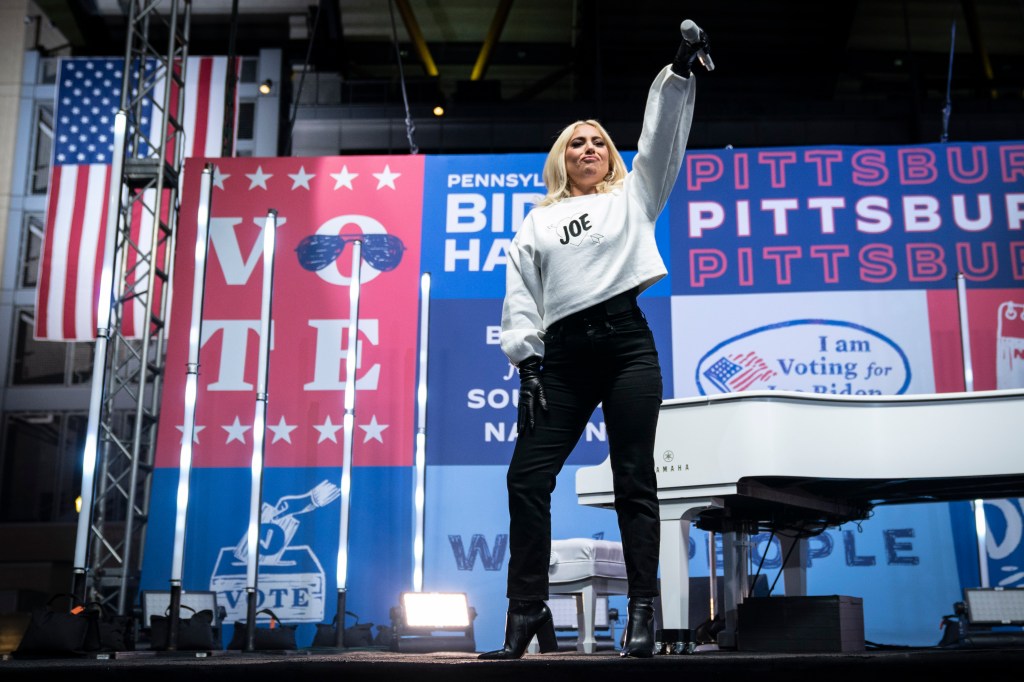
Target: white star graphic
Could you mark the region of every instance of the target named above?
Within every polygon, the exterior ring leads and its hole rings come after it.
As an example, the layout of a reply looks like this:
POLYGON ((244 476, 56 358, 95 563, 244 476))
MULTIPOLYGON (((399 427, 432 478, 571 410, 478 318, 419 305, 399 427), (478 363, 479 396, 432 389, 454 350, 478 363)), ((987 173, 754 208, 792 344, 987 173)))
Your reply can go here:
POLYGON ((266 185, 267 180, 272 177, 272 174, 267 174, 262 171, 262 166, 258 166, 256 172, 253 174, 244 174, 250 179, 251 183, 248 189, 251 190, 258 186, 264 189, 268 189, 266 185))
POLYGON ((382 443, 383 443, 382 434, 383 430, 389 427, 389 425, 383 424, 377 424, 376 415, 373 415, 369 424, 365 425, 359 425, 359 428, 363 429, 366 433, 363 443, 367 443, 370 439, 374 439, 382 443))
POLYGON ((396 189, 394 182, 401 174, 392 172, 388 164, 386 164, 383 171, 380 173, 373 173, 372 175, 378 179, 378 184, 376 189, 380 189, 385 186, 396 189))
POLYGON ((302 166, 297 174, 288 174, 288 177, 292 178, 293 181, 292 190, 296 189, 299 187, 303 187, 310 191, 309 180, 315 177, 315 174, 309 174, 305 172, 304 166, 302 166))
POLYGON ((318 430, 320 433, 318 444, 328 439, 337 444, 336 432, 342 428, 342 424, 334 425, 331 421, 330 416, 327 416, 324 423, 320 425, 314 425, 314 428, 318 430))
POLYGON ((213 182, 214 186, 224 191, 224 181, 231 176, 220 171, 219 166, 214 166, 213 178, 213 182))
POLYGON ((344 186, 351 190, 353 189, 352 180, 359 176, 358 174, 350 173, 345 164, 339 173, 331 173, 330 176, 335 179, 336 183, 333 189, 336 190, 344 186))
MULTIPOLYGON (((200 425, 193 425, 193 442, 199 444, 199 438, 198 433, 207 427, 200 425)), ((185 435, 184 431, 185 429, 184 425, 179 425, 175 427, 182 433, 180 441, 182 444, 185 439, 185 435)))
POLYGON ((237 440, 244 444, 245 444, 245 432, 252 428, 251 426, 242 425, 239 420, 237 414, 232 425, 222 425, 221 428, 228 432, 228 437, 224 444, 232 442, 233 440, 237 440))
POLYGON ((288 425, 286 422, 284 416, 281 416, 279 423, 276 425, 267 424, 267 428, 274 432, 274 436, 271 443, 275 443, 279 440, 284 440, 289 443, 291 443, 290 432, 298 426, 288 425))

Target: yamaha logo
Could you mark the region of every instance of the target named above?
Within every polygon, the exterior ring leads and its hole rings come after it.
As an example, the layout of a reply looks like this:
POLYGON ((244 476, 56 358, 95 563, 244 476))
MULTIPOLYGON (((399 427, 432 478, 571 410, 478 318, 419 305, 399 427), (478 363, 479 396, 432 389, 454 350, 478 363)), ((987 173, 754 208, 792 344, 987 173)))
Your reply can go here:
POLYGON ((664 462, 672 462, 674 459, 674 453, 670 450, 666 450, 662 456, 664 462))

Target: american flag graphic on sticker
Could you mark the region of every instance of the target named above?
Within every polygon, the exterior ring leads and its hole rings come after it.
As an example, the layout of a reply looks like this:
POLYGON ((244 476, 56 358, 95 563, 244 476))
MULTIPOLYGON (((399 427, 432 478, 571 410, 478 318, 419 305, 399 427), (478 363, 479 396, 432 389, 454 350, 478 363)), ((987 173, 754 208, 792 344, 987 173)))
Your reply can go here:
POLYGON ((723 355, 709 366, 704 375, 714 386, 723 392, 742 392, 758 381, 767 381, 777 374, 774 370, 770 369, 765 361, 756 353, 752 351, 744 353, 735 353, 727 356, 723 355))

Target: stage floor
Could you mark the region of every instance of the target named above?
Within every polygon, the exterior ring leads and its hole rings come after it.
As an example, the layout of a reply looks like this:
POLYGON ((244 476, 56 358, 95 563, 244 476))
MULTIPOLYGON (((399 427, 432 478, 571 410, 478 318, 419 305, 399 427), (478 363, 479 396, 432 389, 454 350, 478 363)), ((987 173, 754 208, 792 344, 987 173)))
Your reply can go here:
POLYGON ((643 682, 653 680, 724 680, 739 679, 792 681, 820 679, 825 681, 910 679, 943 680, 993 679, 1024 668, 1024 648, 986 649, 910 648, 850 653, 808 654, 707 651, 686 655, 663 655, 648 659, 623 659, 614 650, 587 655, 576 653, 528 654, 518 661, 481 661, 470 653, 400 653, 370 649, 335 651, 314 650, 282 653, 221 652, 202 658, 186 653, 156 655, 148 652, 124 652, 110 658, 22 659, 7 657, 0 664, 0 680, 39 680, 60 679, 148 682, 169 679, 185 682, 241 679, 275 681, 286 680, 346 682, 368 680, 392 682, 464 682, 493 681, 566 682, 574 680, 622 679, 626 676, 643 675, 643 682))

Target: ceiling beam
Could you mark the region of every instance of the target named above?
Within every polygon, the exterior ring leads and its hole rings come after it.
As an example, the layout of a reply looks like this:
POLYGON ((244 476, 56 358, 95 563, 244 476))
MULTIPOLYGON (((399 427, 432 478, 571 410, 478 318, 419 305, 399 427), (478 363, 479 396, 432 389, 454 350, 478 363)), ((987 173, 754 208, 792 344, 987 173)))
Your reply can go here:
POLYGON ((407 0, 395 0, 410 38, 427 75, 433 77, 437 77, 439 72, 414 14, 407 0))
POLYGON ((495 12, 486 37, 472 71, 470 79, 475 81, 483 78, 490 63, 490 57, 494 47, 500 38, 511 8, 512 0, 501 0, 495 12))

